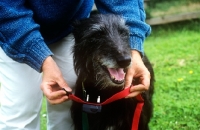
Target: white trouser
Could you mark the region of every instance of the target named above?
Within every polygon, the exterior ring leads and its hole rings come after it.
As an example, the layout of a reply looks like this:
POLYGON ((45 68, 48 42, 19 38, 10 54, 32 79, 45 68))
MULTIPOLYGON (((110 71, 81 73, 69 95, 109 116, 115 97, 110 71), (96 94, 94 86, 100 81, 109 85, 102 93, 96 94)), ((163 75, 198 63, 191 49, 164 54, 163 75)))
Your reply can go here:
MULTIPOLYGON (((37 72, 27 65, 19 63, 14 61, 5 54, 0 47, 0 76, 1 90, 0 97, 1 101, 0 114, 0 130, 40 130, 40 111, 42 102, 43 94, 40 88, 42 74, 37 72)), ((73 61, 72 59, 71 46, 75 43, 71 35, 67 37, 56 43, 51 45, 50 48, 54 54, 53 57, 62 72, 65 79, 70 87, 73 88, 75 84, 76 78, 73 67, 73 61)), ((71 100, 58 105, 52 105, 47 102, 47 116, 48 124, 47 126, 48 130, 73 130, 71 118, 70 111, 71 100)))

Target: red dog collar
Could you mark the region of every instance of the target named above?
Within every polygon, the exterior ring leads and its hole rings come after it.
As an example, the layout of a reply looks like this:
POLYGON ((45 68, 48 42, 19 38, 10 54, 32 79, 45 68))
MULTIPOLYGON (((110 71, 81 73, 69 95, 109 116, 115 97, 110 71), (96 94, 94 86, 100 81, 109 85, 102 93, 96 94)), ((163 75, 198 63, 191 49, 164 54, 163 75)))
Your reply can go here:
MULTIPOLYGON (((79 103, 90 105, 99 106, 105 105, 118 100, 124 98, 130 94, 130 88, 127 88, 115 94, 105 101, 101 103, 92 103, 84 101, 81 99, 72 94, 72 93, 68 92, 64 89, 62 90, 66 91, 66 92, 70 99, 79 103)), ((138 130, 139 121, 142 110, 144 103, 144 101, 140 93, 137 97, 136 95, 136 98, 138 101, 133 117, 132 125, 132 129, 130 130, 138 130)))

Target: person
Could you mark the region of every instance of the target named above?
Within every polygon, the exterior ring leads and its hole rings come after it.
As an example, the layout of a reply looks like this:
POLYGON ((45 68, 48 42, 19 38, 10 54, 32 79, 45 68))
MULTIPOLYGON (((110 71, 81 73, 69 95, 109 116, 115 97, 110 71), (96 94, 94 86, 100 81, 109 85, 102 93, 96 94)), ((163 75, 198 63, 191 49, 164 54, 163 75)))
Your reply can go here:
MULTIPOLYGON (((64 91, 60 89, 64 88, 68 91, 73 91, 76 78, 73 68, 73 57, 71 51, 74 41, 71 32, 73 28, 71 25, 73 21, 89 17, 91 11, 94 4, 94 0, 61 0, 57 1, 51 0, 46 1, 34 0, 2 0, 0 3, 0 69, 1 94, 0 121, 0 130, 36 130, 40 129, 40 111, 42 102, 43 94, 46 96, 47 102, 47 128, 50 130, 54 130, 73 129, 72 122, 70 116, 69 109, 71 102, 64 91)), ((150 76, 149 72, 142 62, 143 48, 143 40, 150 34, 151 30, 149 25, 145 23, 145 12, 143 6, 143 0, 116 1, 110 0, 96 0, 95 5, 100 13, 111 13, 120 15, 125 19, 127 24, 130 28, 130 45, 132 49, 132 57, 133 63, 131 67, 129 68, 125 78, 125 87, 130 87, 134 77, 140 77, 140 84, 130 88, 130 93, 127 98, 135 96, 149 88, 150 76)))

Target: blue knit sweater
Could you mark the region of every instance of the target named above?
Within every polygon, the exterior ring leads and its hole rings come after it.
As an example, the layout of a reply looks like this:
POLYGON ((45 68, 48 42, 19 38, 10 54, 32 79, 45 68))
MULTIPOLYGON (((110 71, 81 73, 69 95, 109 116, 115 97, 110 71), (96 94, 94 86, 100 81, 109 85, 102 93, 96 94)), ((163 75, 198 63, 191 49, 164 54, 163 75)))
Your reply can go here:
MULTIPOLYGON (((7 55, 16 61, 27 64, 39 72, 41 71, 41 67, 43 62, 48 55, 53 55, 49 48, 48 49, 48 44, 55 42, 68 35, 71 31, 71 23, 75 20, 84 18, 88 17, 94 3, 94 0, 47 0, 1 0, 0 5, 0 45, 7 55)), ((99 12, 102 13, 112 13, 122 15, 125 19, 127 24, 130 28, 130 44, 132 49, 135 49, 143 53, 143 42, 145 37, 149 35, 151 30, 150 26, 145 23, 145 13, 143 7, 143 0, 96 0, 95 3, 99 12)))

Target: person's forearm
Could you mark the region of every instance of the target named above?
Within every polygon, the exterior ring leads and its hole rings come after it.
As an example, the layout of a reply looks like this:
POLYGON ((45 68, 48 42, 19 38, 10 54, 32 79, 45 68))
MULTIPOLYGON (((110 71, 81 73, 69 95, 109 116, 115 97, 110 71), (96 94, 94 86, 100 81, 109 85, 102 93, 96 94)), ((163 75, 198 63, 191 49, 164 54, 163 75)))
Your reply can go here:
POLYGON ((0 46, 9 57, 18 62, 27 64, 39 72, 40 72, 43 61, 50 55, 52 55, 52 53, 46 45, 39 31, 39 25, 34 22, 33 17, 33 12, 27 8, 26 8, 24 4, 24 0, 19 0, 10 2, 5 0, 0 4, 1 13, 0 14, 0 46))

